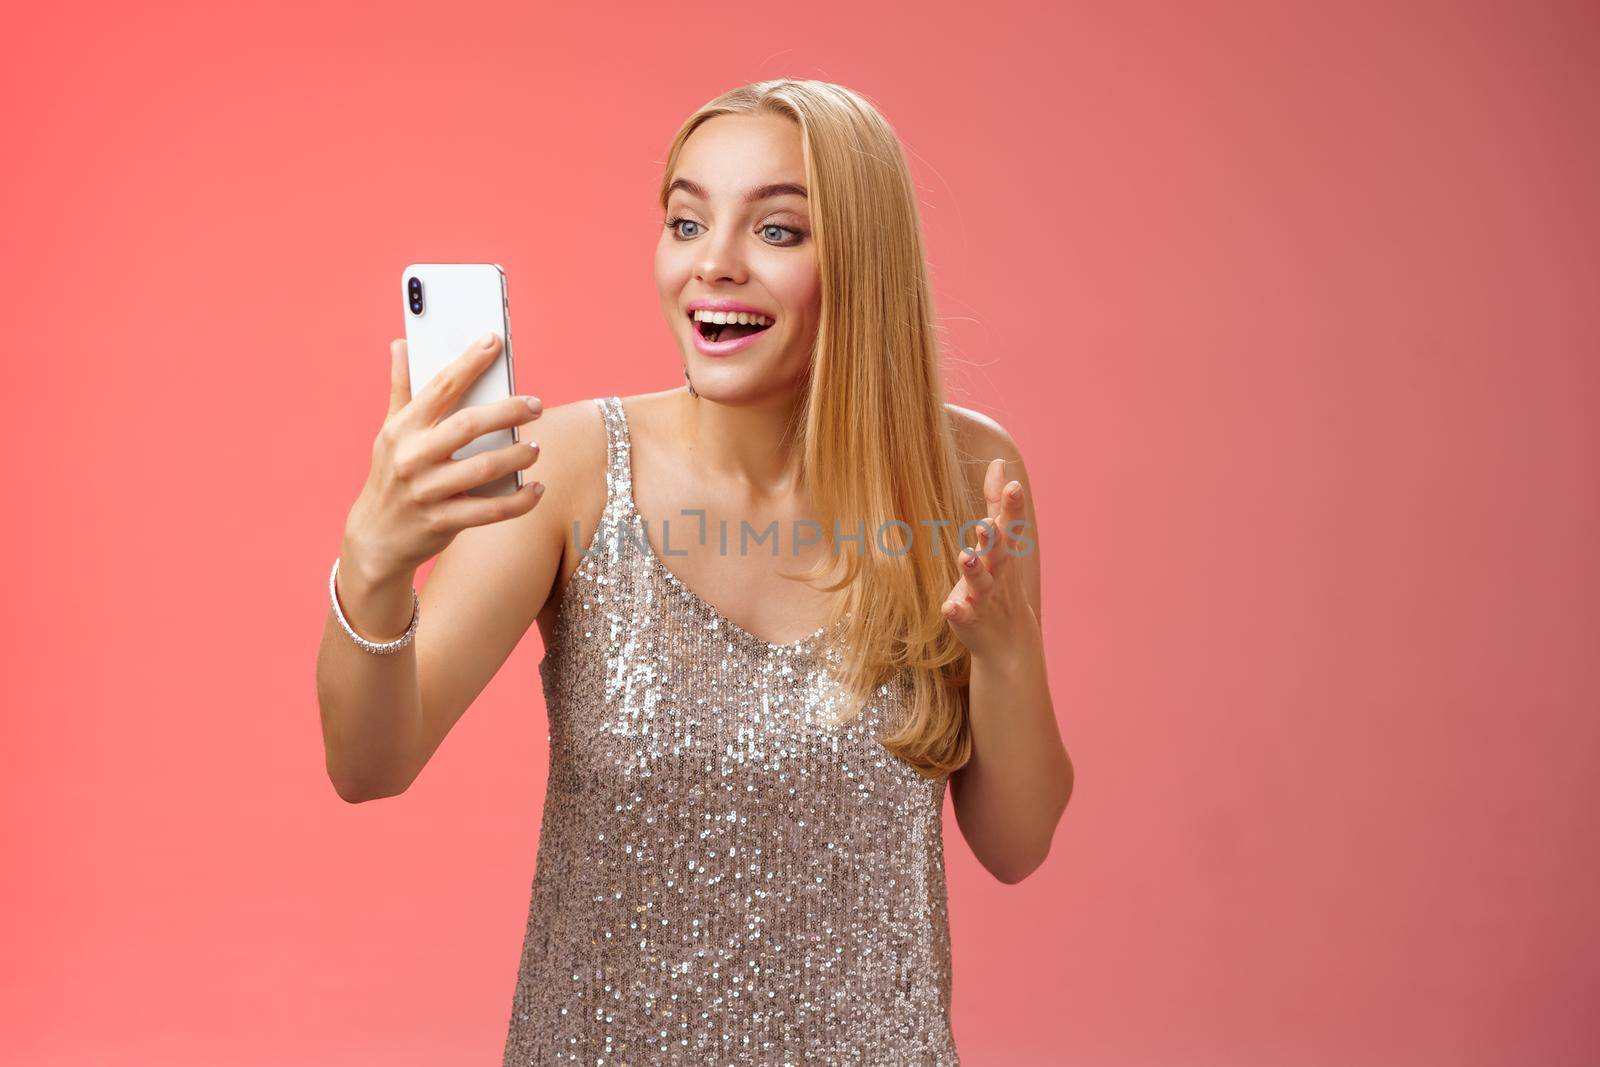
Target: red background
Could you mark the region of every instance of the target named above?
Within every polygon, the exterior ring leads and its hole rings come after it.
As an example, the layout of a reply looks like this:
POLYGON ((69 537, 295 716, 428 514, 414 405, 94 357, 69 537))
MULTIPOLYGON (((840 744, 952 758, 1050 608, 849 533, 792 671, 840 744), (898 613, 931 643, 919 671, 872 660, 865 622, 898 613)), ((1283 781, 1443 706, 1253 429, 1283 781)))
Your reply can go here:
POLYGON ((839 80, 877 101, 905 140, 920 189, 954 400, 992 413, 1019 441, 1037 491, 1054 699, 1080 780, 1046 867, 1014 888, 985 875, 948 819, 958 1040, 967 1064, 1561 1064, 1600 1060, 1597 1000, 1600 522, 1597 8, 1590 3, 1136 4, 497 5, 29 5, 8 10, 1 42, 5 325, 8 578, 0 1060, 30 1064, 497 1064, 528 900, 547 757, 532 632, 405 797, 346 807, 324 777, 313 677, 330 565, 387 399, 388 339, 403 329, 396 276, 412 260, 497 260, 509 270, 520 379, 549 404, 682 382, 651 282, 656 183, 671 133, 691 109, 733 84, 784 74, 839 80))

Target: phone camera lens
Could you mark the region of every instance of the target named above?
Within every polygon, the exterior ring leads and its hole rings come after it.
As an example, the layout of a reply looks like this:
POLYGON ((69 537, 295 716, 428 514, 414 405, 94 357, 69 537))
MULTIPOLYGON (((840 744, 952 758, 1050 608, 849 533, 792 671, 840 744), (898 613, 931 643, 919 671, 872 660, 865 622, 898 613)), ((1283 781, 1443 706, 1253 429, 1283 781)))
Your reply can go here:
POLYGON ((422 286, 420 279, 412 276, 408 281, 409 306, 413 314, 421 316, 423 308, 422 286))

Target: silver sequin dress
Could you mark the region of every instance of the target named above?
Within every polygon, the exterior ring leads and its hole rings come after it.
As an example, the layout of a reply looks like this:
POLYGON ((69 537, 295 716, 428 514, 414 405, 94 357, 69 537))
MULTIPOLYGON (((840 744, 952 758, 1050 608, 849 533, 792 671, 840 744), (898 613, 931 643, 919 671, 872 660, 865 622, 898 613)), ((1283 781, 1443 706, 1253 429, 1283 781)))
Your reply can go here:
POLYGON ((567 587, 540 671, 549 717, 549 775, 530 904, 503 1065, 800 1064, 959 1065, 949 1021, 952 985, 941 815, 949 776, 928 781, 876 741, 909 700, 909 681, 897 676, 857 718, 837 727, 826 721, 841 708, 836 637, 845 620, 786 645, 765 642, 729 621, 683 584, 649 548, 633 499, 628 425, 620 399, 597 398, 608 438, 607 501, 600 527, 567 587))

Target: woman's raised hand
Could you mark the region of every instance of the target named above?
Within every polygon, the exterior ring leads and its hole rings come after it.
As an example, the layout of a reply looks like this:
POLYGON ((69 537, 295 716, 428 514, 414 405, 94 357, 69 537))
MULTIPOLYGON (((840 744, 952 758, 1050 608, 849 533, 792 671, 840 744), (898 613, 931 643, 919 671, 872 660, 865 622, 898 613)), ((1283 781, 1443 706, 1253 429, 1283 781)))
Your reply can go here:
POLYGON ((978 531, 979 547, 963 549, 959 557, 960 577, 941 607, 942 614, 974 657, 993 657, 1039 634, 1039 621, 1026 597, 1016 565, 1010 558, 1027 552, 1017 546, 1026 525, 1021 482, 1004 480, 1006 461, 996 458, 987 468, 984 489, 989 511, 978 531))
POLYGON ((501 352, 501 338, 492 333, 470 347, 429 382, 416 397, 411 396, 406 341, 391 341, 391 392, 387 416, 373 443, 370 474, 346 521, 345 551, 360 554, 365 572, 374 576, 412 571, 444 549, 462 529, 503 521, 529 512, 537 503, 545 487, 533 481, 511 495, 492 497, 467 496, 465 491, 532 465, 538 457, 537 443, 521 442, 456 460, 451 455, 483 434, 528 423, 543 412, 537 397, 519 396, 446 413, 501 352))

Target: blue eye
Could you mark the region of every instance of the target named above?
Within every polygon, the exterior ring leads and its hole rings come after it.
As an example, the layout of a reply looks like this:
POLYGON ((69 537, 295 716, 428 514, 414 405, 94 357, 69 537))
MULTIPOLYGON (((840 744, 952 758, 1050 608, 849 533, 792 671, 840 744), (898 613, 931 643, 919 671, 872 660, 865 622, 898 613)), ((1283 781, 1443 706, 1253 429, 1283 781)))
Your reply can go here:
MULTIPOLYGON (((693 220, 682 217, 672 217, 667 220, 665 224, 668 229, 672 230, 675 236, 680 239, 688 239, 678 228, 680 223, 688 223, 694 226, 701 225, 693 220)), ((689 237, 695 236, 690 233, 689 237)))
POLYGON ((798 239, 801 235, 801 232, 792 228, 786 227, 776 224, 768 224, 762 227, 763 232, 773 230, 777 230, 781 232, 793 234, 796 240, 793 242, 783 242, 786 243, 798 243, 798 239))

